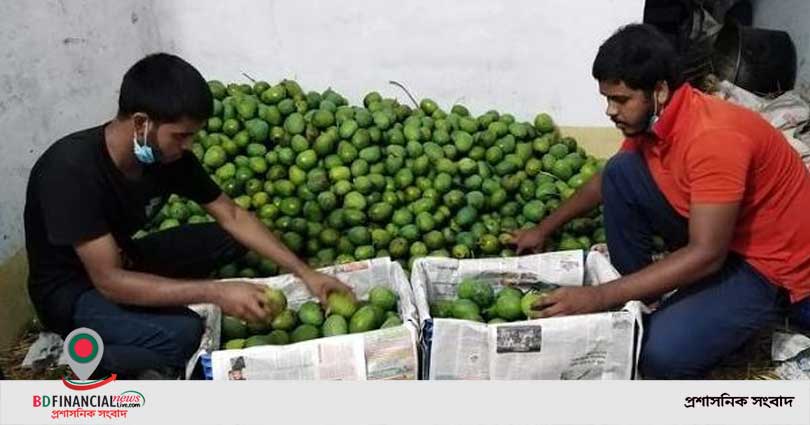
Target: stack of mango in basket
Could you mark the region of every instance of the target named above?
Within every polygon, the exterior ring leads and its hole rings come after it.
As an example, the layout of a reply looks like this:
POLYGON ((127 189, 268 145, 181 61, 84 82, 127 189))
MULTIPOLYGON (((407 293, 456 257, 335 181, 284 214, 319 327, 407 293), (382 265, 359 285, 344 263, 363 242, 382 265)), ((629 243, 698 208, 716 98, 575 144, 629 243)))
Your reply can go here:
POLYGON ((461 281, 457 288, 457 299, 449 299, 437 300, 430 304, 430 315, 435 318, 451 318, 496 324, 537 318, 537 312, 531 309, 532 305, 543 297, 547 295, 552 288, 548 286, 541 289, 532 289, 525 292, 515 287, 505 287, 496 292, 487 281, 468 278, 461 281))
POLYGON ((306 301, 296 311, 288 307, 286 297, 281 290, 270 288, 265 290, 266 304, 269 314, 266 320, 260 323, 247 323, 235 317, 223 316, 221 325, 221 338, 224 349, 238 349, 264 345, 284 345, 318 338, 363 332, 402 325, 398 312, 398 298, 396 293, 387 287, 376 286, 368 293, 368 300, 356 301, 349 295, 341 293, 330 294, 326 307, 315 301, 306 301))

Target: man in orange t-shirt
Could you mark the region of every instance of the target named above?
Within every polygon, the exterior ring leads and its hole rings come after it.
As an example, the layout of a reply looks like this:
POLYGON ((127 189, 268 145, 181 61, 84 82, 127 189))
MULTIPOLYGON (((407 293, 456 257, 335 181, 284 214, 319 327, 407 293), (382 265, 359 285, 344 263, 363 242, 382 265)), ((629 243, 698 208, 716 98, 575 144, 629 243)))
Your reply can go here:
POLYGON ((516 234, 518 252, 541 248, 546 238, 563 224, 603 203, 606 234, 612 262, 624 277, 600 286, 559 289, 534 306, 545 316, 591 313, 619 306, 630 300, 651 300, 677 289, 673 296, 666 298, 646 320, 639 367, 645 378, 701 378, 722 359, 745 343, 755 332, 783 318, 792 302, 795 322, 803 326, 810 324, 810 220, 804 219, 810 208, 810 174, 781 134, 756 113, 702 93, 680 81, 674 48, 659 32, 649 25, 631 25, 621 28, 600 47, 592 71, 608 104, 606 113, 626 137, 620 152, 607 163, 606 167, 555 212, 533 228, 516 234), (651 262, 652 240, 655 234, 662 236, 672 253, 658 263, 651 262))

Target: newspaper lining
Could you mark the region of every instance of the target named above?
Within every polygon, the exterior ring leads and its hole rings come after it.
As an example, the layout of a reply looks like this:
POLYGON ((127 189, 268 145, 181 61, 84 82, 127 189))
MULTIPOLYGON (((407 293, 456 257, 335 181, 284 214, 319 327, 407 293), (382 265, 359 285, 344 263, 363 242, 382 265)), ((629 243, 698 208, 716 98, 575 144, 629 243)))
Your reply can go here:
POLYGON ((451 319, 443 320, 437 319, 434 324, 431 351, 430 376, 437 380, 448 379, 483 380, 490 379, 489 370, 489 351, 487 345, 488 332, 486 326, 474 322, 451 319))
POLYGON ((365 352, 367 380, 416 380, 418 376, 418 364, 416 347, 417 343, 417 332, 413 326, 399 326, 363 334, 365 341, 365 352))

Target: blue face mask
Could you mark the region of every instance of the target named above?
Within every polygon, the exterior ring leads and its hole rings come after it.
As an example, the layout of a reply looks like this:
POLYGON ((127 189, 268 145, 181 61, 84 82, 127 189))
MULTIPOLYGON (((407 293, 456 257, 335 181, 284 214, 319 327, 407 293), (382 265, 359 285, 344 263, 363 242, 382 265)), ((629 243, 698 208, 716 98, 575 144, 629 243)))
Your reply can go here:
POLYGON ((133 137, 133 151, 136 158, 139 162, 145 165, 150 165, 159 161, 160 153, 156 147, 150 146, 147 139, 147 135, 151 124, 147 121, 145 130, 143 136, 142 143, 138 142, 137 132, 133 137))

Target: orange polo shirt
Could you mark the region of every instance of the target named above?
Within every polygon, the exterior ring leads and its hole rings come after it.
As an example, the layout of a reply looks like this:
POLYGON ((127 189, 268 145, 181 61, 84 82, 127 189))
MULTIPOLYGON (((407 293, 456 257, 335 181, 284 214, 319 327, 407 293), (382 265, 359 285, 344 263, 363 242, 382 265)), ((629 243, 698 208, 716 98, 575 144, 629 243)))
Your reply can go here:
POLYGON ((626 139, 621 150, 634 150, 642 154, 658 187, 677 212, 688 218, 691 204, 741 202, 740 210, 730 249, 741 256, 774 284, 788 289, 792 303, 810 296, 810 173, 781 133, 755 112, 700 92, 685 83, 676 91, 650 134, 626 139))

